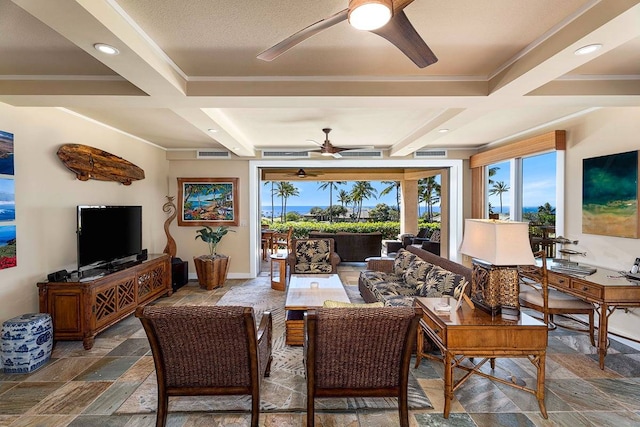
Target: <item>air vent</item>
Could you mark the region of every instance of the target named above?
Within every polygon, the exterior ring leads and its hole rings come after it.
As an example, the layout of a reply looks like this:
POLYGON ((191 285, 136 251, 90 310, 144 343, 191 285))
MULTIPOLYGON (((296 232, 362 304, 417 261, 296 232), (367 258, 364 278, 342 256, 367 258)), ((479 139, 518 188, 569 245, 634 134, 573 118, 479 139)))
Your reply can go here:
POLYGON ((447 157, 447 150, 419 150, 414 153, 414 158, 443 158, 447 157))
POLYGON ((358 158, 383 158, 382 150, 355 150, 351 151, 344 151, 340 152, 341 157, 358 158))
POLYGON ((276 150, 268 151, 264 150, 266 151, 262 151, 262 158, 308 158, 310 157, 310 153, 306 151, 296 151, 276 150))
POLYGON ((198 159, 227 159, 231 157, 230 152, 226 151, 218 150, 197 150, 196 157, 198 159))

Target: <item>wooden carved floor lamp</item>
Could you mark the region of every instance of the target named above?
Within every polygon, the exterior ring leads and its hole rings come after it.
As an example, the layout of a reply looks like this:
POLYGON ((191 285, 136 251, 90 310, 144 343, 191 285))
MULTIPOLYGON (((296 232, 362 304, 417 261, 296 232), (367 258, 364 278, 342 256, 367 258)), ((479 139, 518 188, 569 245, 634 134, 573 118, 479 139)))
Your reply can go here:
POLYGON ((170 233, 170 224, 177 216, 177 210, 173 200, 176 199, 172 196, 166 196, 167 201, 163 206, 163 212, 171 214, 164 223, 164 229, 167 239, 167 243, 163 251, 165 253, 171 255, 171 281, 174 292, 179 288, 185 285, 188 281, 188 262, 176 257, 177 249, 176 243, 170 233))
POLYGON ((170 230, 169 228, 171 223, 177 216, 177 210, 175 205, 172 201, 176 198, 172 196, 166 196, 167 202, 163 206, 163 212, 171 214, 164 223, 164 229, 167 239, 167 243, 162 253, 168 253, 172 258, 176 256, 177 249, 175 240, 173 238, 170 234, 170 230))

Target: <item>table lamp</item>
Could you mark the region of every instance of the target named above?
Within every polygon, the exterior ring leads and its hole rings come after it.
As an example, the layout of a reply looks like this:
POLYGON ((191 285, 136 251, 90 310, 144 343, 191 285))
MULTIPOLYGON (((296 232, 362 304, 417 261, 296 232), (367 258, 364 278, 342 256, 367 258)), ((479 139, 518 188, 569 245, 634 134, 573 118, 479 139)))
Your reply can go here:
POLYGON ((519 289, 517 265, 534 265, 535 261, 529 240, 528 223, 487 219, 466 219, 463 241, 459 251, 473 258, 471 299, 476 306, 494 316, 500 314, 504 319, 517 320, 520 312, 518 299, 519 289))

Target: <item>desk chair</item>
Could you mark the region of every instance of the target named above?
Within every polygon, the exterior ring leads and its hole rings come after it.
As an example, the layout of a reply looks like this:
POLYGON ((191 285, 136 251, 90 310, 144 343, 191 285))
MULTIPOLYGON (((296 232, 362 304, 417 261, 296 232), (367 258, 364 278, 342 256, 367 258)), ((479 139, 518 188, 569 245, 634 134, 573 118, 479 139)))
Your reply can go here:
POLYGON ((578 298, 548 287, 548 275, 545 251, 538 251, 533 255, 542 262, 540 266, 519 266, 518 270, 520 286, 519 297, 520 305, 537 311, 542 313, 542 319, 552 330, 556 327, 553 317, 556 314, 584 314, 588 315, 588 330, 581 330, 589 333, 591 345, 595 347, 594 328, 594 305, 578 298))

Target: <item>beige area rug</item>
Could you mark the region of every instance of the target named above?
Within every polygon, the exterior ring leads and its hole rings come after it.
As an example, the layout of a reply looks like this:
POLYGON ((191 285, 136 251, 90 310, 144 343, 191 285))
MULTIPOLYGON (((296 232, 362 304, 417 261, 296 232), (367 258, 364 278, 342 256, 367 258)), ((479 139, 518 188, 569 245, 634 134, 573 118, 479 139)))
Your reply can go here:
MULTIPOLYGON (((271 376, 263 380, 261 387, 261 412, 290 412, 304 411, 306 407, 306 382, 303 361, 303 351, 301 347, 285 346, 284 308, 285 296, 284 292, 272 290, 262 277, 232 288, 219 300, 218 305, 234 305, 253 306, 259 319, 264 310, 271 311, 273 319, 273 358, 271 376)), ((169 411, 250 411, 250 396, 204 397, 175 397, 170 399, 169 411)), ((357 409, 397 409, 397 398, 322 398, 316 400, 316 410, 342 411, 357 409)), ((120 407, 116 412, 122 414, 155 412, 157 407, 156 378, 153 372, 120 407)), ((409 409, 429 409, 433 407, 416 380, 410 373, 409 386, 409 409)), ((347 292, 354 302, 361 300, 356 286, 346 285, 347 292)))

